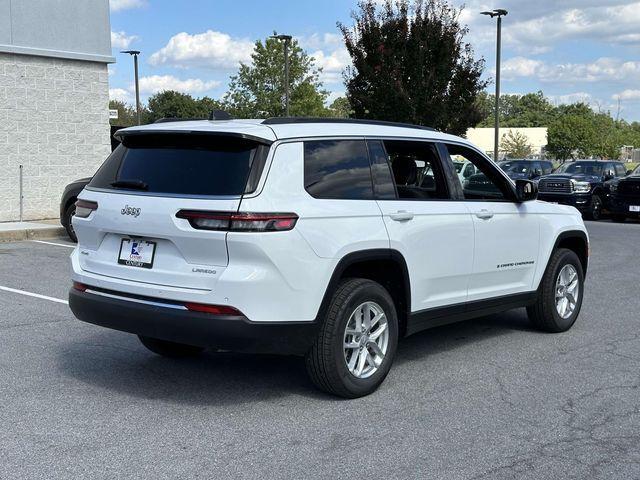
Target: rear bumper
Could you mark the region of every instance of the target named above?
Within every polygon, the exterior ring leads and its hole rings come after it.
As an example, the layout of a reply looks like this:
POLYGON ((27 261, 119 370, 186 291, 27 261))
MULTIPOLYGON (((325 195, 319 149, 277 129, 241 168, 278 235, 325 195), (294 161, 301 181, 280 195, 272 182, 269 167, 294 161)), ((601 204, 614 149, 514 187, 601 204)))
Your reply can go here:
POLYGON ((94 293, 80 291, 72 288, 69 293, 69 306, 76 317, 81 321, 125 332, 186 344, 240 352, 288 354, 305 354, 312 344, 317 334, 317 322, 252 322, 243 316, 219 316, 145 303, 140 303, 131 300, 108 297, 94 293))
POLYGON ((591 194, 564 194, 542 193, 538 193, 538 200, 572 206, 582 212, 584 212, 588 210, 591 204, 591 194))

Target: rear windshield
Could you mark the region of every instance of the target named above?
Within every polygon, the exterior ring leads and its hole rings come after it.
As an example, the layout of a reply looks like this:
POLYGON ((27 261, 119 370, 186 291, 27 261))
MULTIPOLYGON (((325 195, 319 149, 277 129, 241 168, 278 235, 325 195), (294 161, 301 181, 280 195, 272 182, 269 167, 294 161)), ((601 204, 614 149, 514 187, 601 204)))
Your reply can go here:
POLYGON ((236 137, 212 135, 154 134, 124 137, 123 145, 118 146, 105 162, 90 182, 89 187, 168 194, 216 196, 230 196, 253 192, 257 186, 267 153, 268 147, 254 141, 236 137))

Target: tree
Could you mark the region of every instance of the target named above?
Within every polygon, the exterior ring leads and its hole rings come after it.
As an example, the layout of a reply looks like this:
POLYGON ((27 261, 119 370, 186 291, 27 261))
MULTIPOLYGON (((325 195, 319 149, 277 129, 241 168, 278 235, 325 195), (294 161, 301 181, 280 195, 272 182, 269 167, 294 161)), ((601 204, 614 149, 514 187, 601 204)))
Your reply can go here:
POLYGON ((561 161, 578 156, 588 156, 593 147, 593 139, 596 134, 593 124, 588 117, 576 114, 568 114, 560 116, 549 125, 548 132, 548 140, 547 151, 556 158, 561 161))
POLYGON ((331 117, 342 118, 347 118, 353 113, 349 100, 345 97, 338 97, 333 101, 329 107, 329 114, 331 117))
MULTIPOLYGON (((500 123, 501 127, 547 127, 556 115, 556 109, 544 95, 542 91, 537 91, 539 92, 522 95, 502 95, 500 103, 500 123)), ((494 127, 495 95, 484 94, 481 98, 483 102, 482 108, 486 116, 479 126, 484 127, 494 127)))
POLYGON ((503 135, 499 150, 505 152, 507 158, 526 158, 530 156, 533 150, 532 146, 530 145, 528 137, 523 133, 515 130, 511 130, 503 135))
MULTIPOLYGON (((231 77, 229 89, 223 100, 226 108, 234 117, 243 118, 275 117, 285 115, 285 87, 284 70, 285 62, 282 42, 277 39, 269 38, 264 41, 256 41, 251 64, 241 64, 237 75, 231 77)), ((315 68, 313 58, 305 53, 294 38, 291 43, 289 51, 290 114, 294 116, 327 116, 329 113, 324 104, 329 92, 322 90, 322 84, 319 80, 320 70, 315 68)))
POLYGON ((109 100, 109 109, 118 110, 118 119, 110 119, 110 125, 121 127, 127 127, 137 125, 137 118, 136 109, 132 106, 121 101, 115 100, 109 100))
POLYGON ((156 94, 150 97, 148 101, 148 112, 145 116, 145 123, 151 123, 161 118, 173 118, 184 119, 188 118, 201 119, 208 118, 211 110, 223 108, 220 103, 208 97, 204 97, 200 99, 194 99, 191 95, 182 93, 175 91, 168 90, 156 94))
POLYGON ((410 0, 388 0, 378 9, 379 0, 362 0, 359 4, 359 11, 352 14, 355 25, 351 28, 338 23, 353 64, 344 72, 348 99, 356 117, 405 122, 431 126, 455 134, 464 134, 469 127, 474 126, 484 117, 477 99, 488 83, 481 79, 484 61, 474 59, 471 46, 463 41, 468 29, 459 23, 460 10, 452 7, 444 0, 410 0))

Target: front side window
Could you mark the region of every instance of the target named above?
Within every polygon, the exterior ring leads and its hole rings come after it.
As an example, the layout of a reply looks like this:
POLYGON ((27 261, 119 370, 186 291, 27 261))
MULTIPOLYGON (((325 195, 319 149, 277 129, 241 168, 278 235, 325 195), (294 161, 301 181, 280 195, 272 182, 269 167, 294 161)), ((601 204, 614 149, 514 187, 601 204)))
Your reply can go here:
POLYGON ((373 199, 373 191, 371 171, 366 143, 362 140, 322 140, 304 142, 304 181, 306 191, 315 198, 322 199, 373 199))
POLYGON ((398 198, 412 200, 433 200, 449 198, 445 177, 441 167, 440 159, 435 145, 431 143, 414 141, 384 140, 384 146, 388 156, 397 192, 398 198))
MULTIPOLYGON (((476 173, 464 179, 462 183, 464 198, 468 200, 511 201, 513 193, 508 181, 497 171, 497 166, 491 165, 490 161, 477 152, 469 148, 452 144, 445 144, 446 147, 453 162, 461 162, 468 161, 475 167, 476 173)), ((512 165, 505 168, 521 168, 519 161, 516 165, 512 165)))

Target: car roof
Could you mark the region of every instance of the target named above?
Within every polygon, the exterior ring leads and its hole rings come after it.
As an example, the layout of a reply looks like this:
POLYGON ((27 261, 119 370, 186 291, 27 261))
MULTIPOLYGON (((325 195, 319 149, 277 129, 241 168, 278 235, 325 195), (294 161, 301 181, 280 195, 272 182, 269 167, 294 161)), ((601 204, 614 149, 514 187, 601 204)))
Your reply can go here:
POLYGON ((468 141, 459 137, 412 125, 344 119, 277 119, 279 121, 258 119, 236 119, 230 120, 163 121, 159 123, 125 128, 116 132, 116 137, 124 136, 132 134, 176 132, 180 133, 189 132, 238 134, 265 140, 270 142, 289 139, 340 136, 351 136, 388 137, 430 139, 437 141, 449 141, 462 142, 471 145, 468 141))

